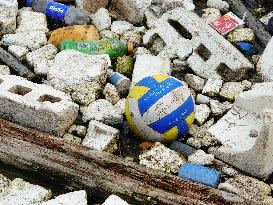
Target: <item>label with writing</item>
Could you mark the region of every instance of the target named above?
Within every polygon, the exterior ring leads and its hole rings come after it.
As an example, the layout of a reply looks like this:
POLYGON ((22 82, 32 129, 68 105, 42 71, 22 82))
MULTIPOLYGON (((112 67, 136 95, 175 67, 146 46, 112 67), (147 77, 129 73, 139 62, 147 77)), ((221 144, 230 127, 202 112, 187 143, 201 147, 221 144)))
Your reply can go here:
POLYGON ((70 7, 59 3, 54 2, 50 2, 47 6, 46 11, 46 15, 50 18, 55 19, 53 20, 64 21, 65 16, 67 11, 68 11, 69 8, 70 7))

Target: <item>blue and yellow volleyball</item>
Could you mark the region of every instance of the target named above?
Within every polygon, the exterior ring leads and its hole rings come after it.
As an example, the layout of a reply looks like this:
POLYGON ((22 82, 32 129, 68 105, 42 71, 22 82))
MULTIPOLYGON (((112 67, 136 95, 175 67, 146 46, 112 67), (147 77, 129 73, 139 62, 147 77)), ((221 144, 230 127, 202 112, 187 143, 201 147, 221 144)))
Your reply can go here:
POLYGON ((160 142, 171 142, 187 134, 190 127, 193 123, 195 116, 195 103, 190 91, 185 83, 175 78, 165 74, 161 74, 159 75, 149 76, 141 80, 132 87, 126 100, 126 110, 125 114, 131 129, 135 134, 145 139, 160 142))

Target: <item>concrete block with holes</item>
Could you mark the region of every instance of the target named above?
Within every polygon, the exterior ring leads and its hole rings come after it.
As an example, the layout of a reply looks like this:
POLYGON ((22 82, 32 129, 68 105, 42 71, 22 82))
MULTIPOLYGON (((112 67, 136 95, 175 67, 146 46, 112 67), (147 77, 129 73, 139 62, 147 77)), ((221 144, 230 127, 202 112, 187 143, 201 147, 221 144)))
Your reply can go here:
POLYGON ((216 139, 221 142, 222 146, 210 150, 216 157, 252 175, 262 178, 267 178, 273 171, 273 142, 273 82, 268 83, 258 83, 254 85, 252 90, 241 93, 239 97, 235 100, 234 107, 214 125, 209 128, 208 131, 216 139))
POLYGON ((223 78, 227 80, 234 80, 243 78, 248 70, 253 69, 253 66, 245 56, 241 53, 230 43, 216 31, 212 28, 196 14, 183 8, 177 8, 167 13, 166 13, 154 23, 152 28, 143 36, 143 40, 144 44, 149 45, 156 39, 159 37, 165 42, 166 46, 159 54, 159 56, 170 58, 177 56, 182 60, 187 60, 188 64, 197 75, 204 78, 223 78))
POLYGON ((64 93, 46 85, 36 84, 26 80, 24 78, 12 75, 0 75, 0 103, 1 107, 0 112, 0 117, 4 118, 28 127, 35 128, 41 131, 48 132, 56 135, 61 136, 67 131, 77 117, 79 106, 72 102, 71 98, 64 93))

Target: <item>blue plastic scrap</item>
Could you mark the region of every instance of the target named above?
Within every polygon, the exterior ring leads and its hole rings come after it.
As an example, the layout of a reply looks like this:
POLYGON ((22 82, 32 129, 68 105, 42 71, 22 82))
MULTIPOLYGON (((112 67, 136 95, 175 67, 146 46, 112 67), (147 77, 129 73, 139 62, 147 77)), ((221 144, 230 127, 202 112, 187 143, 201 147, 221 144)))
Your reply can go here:
POLYGON ((236 44, 236 46, 243 54, 247 56, 251 56, 257 53, 258 51, 255 45, 248 43, 244 42, 240 42, 236 44))
POLYGON ((184 179, 199 183, 201 183, 208 186, 216 188, 218 185, 220 181, 220 172, 214 169, 209 168, 198 164, 188 163, 186 163, 181 166, 178 176, 184 179))

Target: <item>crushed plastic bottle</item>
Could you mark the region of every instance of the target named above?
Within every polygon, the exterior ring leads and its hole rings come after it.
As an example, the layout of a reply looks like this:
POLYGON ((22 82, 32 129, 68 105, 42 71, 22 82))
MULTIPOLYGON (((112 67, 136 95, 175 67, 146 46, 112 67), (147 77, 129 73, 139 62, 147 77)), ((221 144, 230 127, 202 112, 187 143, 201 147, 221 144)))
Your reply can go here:
POLYGON ((107 40, 91 41, 82 41, 66 40, 62 41, 61 46, 61 50, 72 49, 72 50, 76 50, 83 53, 88 54, 94 55, 99 54, 108 54, 110 58, 115 58, 121 56, 122 56, 128 53, 129 54, 133 53, 133 51, 134 47, 132 43, 128 43, 128 44, 124 43, 118 39, 105 39, 107 40))
POLYGON ((111 82, 117 89, 119 93, 124 94, 125 94, 129 91, 131 83, 130 79, 123 75, 117 72, 115 72, 109 69, 107 74, 108 78, 111 82))
POLYGON ((28 7, 32 7, 34 11, 39 12, 45 13, 47 17, 55 20, 63 22, 69 25, 77 25, 88 24, 91 20, 87 12, 81 9, 77 8, 73 6, 69 6, 55 2, 51 0, 26 0, 26 4, 28 7))

